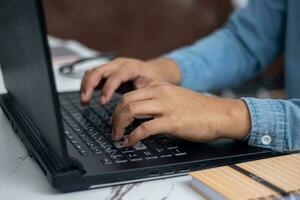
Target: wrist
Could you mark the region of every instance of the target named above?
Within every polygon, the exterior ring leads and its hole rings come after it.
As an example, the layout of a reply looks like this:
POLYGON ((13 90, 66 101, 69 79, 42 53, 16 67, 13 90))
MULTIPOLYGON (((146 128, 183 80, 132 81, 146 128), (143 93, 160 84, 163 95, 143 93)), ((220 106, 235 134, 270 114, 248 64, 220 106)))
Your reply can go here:
POLYGON ((149 66, 150 64, 149 70, 151 70, 154 76, 157 77, 158 81, 168 82, 175 85, 179 85, 181 81, 181 74, 180 70, 178 66, 175 62, 170 59, 166 58, 159 58, 151 60, 150 60, 146 62, 149 66))
POLYGON ((244 139, 248 135, 251 128, 251 124, 250 113, 246 104, 244 101, 235 99, 236 100, 223 100, 228 102, 225 103, 224 119, 225 119, 223 124, 221 127, 220 133, 221 137, 226 138, 238 140, 240 140, 244 139))

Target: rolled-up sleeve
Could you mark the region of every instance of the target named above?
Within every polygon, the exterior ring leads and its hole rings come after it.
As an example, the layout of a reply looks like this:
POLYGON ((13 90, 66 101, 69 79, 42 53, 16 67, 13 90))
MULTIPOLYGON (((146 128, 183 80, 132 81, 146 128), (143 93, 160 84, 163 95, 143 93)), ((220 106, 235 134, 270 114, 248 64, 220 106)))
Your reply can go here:
POLYGON ((251 0, 246 8, 236 11, 225 25, 214 33, 196 42, 192 45, 178 49, 164 56, 171 59, 177 63, 181 71, 182 77, 181 86, 198 91, 207 91, 236 86, 242 82, 255 76, 263 72, 266 67, 283 51, 286 10, 286 0, 251 0))

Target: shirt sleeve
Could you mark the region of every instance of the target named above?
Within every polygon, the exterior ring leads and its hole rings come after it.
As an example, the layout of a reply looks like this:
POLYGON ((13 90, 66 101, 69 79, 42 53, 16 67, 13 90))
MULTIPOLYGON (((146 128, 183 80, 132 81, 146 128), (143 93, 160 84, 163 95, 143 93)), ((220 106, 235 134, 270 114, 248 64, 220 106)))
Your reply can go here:
POLYGON ((181 71, 182 77, 181 86, 198 91, 206 91, 235 86, 246 80, 254 77, 262 72, 283 50, 286 4, 286 0, 250 0, 246 8, 236 11, 225 25, 214 33, 207 37, 199 40, 192 45, 180 48, 164 56, 177 63, 181 71))
POLYGON ((281 152, 285 152, 300 151, 300 132, 298 131, 300 128, 300 99, 285 100, 263 99, 247 98, 243 98, 247 105, 251 114, 251 118, 252 128, 248 140, 249 145, 261 147, 269 148, 275 151, 281 152))

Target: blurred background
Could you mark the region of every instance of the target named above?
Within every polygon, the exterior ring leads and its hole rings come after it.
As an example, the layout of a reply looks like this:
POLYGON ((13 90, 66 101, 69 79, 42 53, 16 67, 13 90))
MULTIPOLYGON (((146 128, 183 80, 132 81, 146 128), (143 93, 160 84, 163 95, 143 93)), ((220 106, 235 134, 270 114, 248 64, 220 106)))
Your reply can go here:
MULTIPOLYGON (((131 57, 143 59, 148 59, 156 57, 182 46, 193 43, 196 40, 207 35, 223 25, 234 10, 242 8, 246 6, 248 0, 125 0, 43 0, 44 4, 48 29, 48 34, 64 39, 74 39, 93 49, 104 52, 114 52, 121 56, 131 57)), ((250 83, 248 83, 241 88, 236 88, 235 92, 241 93, 242 96, 246 94, 252 96, 253 91, 257 92, 261 87, 273 90, 281 90, 283 86, 282 60, 280 57, 265 74, 250 83)), ((226 89, 227 94, 224 95, 230 95, 226 89)), ((281 92, 278 97, 282 97, 281 92)))

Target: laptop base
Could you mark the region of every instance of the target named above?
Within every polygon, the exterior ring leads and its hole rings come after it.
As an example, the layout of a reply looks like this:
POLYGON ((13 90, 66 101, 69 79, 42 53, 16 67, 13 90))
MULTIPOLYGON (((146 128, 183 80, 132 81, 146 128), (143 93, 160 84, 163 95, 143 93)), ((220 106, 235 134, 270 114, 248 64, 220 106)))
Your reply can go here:
POLYGON ((221 140, 210 144, 195 144, 190 143, 187 145, 191 146, 191 151, 195 151, 195 154, 185 158, 169 159, 162 159, 153 163, 144 161, 143 163, 130 163, 119 165, 105 166, 101 165, 100 161, 94 158, 90 162, 86 162, 75 150, 70 144, 67 144, 68 150, 72 163, 70 168, 66 168, 60 164, 53 153, 47 148, 46 148, 38 134, 33 134, 36 130, 12 99, 8 94, 0 95, 0 105, 3 111, 10 122, 14 131, 21 139, 28 150, 29 155, 35 160, 47 177, 51 185, 58 190, 62 192, 69 192, 109 186, 157 179, 176 176, 184 175, 191 171, 242 162, 274 156, 277 155, 270 150, 261 148, 251 147, 244 143, 225 140, 221 140))

